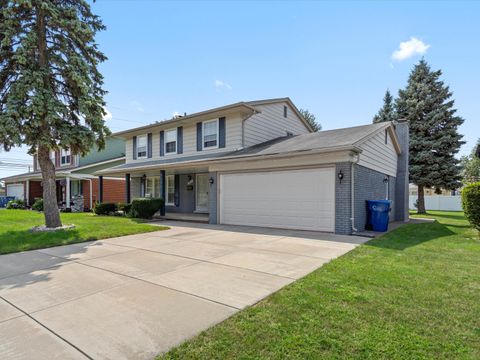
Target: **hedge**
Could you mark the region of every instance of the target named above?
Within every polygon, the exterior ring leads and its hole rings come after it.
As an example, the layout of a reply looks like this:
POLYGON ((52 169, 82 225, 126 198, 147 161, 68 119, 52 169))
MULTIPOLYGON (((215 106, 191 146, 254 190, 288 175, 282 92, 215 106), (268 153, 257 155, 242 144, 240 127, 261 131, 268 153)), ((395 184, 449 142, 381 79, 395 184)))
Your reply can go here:
POLYGON ((154 214, 162 208, 164 204, 164 200, 160 198, 137 198, 132 201, 129 216, 136 218, 151 219, 154 214))
POLYGON ((44 205, 43 199, 41 198, 37 198, 33 204, 32 207, 32 209, 40 212, 43 211, 44 205))
POLYGON ((480 231, 480 182, 476 182, 468 185, 463 188, 462 193, 462 205, 465 215, 467 219, 473 227, 480 231))
POLYGON ((97 202, 93 210, 96 215, 109 215, 115 213, 117 210, 117 205, 114 203, 105 202, 101 203, 97 202))

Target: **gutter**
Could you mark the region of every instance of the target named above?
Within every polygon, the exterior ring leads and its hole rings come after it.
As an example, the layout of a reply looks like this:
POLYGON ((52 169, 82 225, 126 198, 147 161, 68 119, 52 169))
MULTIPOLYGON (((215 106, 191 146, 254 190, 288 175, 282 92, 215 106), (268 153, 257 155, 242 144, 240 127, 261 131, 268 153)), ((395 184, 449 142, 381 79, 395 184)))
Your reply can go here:
POLYGON ((350 146, 344 146, 332 147, 327 149, 311 150, 299 150, 286 153, 275 153, 260 155, 253 155, 235 156, 220 158, 216 158, 204 160, 204 159, 166 163, 154 164, 142 166, 141 164, 135 167, 116 169, 114 168, 99 170, 93 174, 97 175, 119 173, 127 173, 131 171, 139 171, 158 168, 186 167, 191 166, 206 165, 218 163, 242 161, 251 160, 251 161, 258 160, 282 158, 296 156, 322 154, 346 151, 353 151, 360 154, 363 151, 358 147, 348 145, 350 146))

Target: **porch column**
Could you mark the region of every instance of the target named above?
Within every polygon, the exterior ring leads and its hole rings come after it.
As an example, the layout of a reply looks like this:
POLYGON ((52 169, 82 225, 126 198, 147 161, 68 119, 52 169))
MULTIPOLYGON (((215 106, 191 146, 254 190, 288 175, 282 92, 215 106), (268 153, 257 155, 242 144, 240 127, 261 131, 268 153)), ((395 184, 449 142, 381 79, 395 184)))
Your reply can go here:
POLYGON ((70 187, 70 177, 66 177, 66 207, 67 209, 70 208, 70 192, 71 194, 70 187))
POLYGON ((103 201, 103 176, 99 176, 98 179, 98 200, 101 204, 103 201))
POLYGON ((131 178, 129 173, 128 173, 126 174, 125 175, 126 196, 126 202, 128 205, 131 201, 131 182, 131 178))
POLYGON ((160 197, 164 200, 164 204, 160 210, 160 212, 161 216, 165 216, 165 212, 166 192, 166 175, 165 170, 161 170, 160 173, 160 197))
POLYGON ((25 193, 25 197, 26 205, 29 206, 30 204, 29 198, 30 192, 30 180, 28 179, 26 180, 25 193))

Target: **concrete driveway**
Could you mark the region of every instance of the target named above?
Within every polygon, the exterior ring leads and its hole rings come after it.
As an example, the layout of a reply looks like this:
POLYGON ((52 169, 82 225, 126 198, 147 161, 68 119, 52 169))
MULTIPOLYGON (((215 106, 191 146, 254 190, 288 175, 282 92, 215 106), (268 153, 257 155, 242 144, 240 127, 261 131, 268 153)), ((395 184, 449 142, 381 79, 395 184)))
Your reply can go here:
POLYGON ((150 359, 263 298, 368 240, 363 238, 311 232, 227 226, 218 226, 187 223, 161 222, 172 227, 170 230, 122 237, 99 241, 0 256, 0 359, 150 359))

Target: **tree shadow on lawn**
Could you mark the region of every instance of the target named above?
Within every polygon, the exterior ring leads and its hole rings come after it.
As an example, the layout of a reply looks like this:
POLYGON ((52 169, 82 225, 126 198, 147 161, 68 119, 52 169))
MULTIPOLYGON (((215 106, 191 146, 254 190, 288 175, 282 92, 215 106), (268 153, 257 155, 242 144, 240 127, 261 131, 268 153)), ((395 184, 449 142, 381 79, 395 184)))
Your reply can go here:
POLYGON ((15 252, 32 250, 82 242, 86 241, 97 240, 95 236, 82 237, 79 233, 77 229, 69 229, 65 230, 60 230, 53 232, 32 232, 29 230, 11 230, 0 234, 0 254, 7 254, 15 252))
POLYGON ((454 235, 456 233, 449 229, 450 223, 448 226, 437 221, 431 223, 411 224, 406 224, 393 231, 378 238, 373 239, 366 243, 367 246, 371 246, 395 250, 404 250, 438 238, 454 235))

